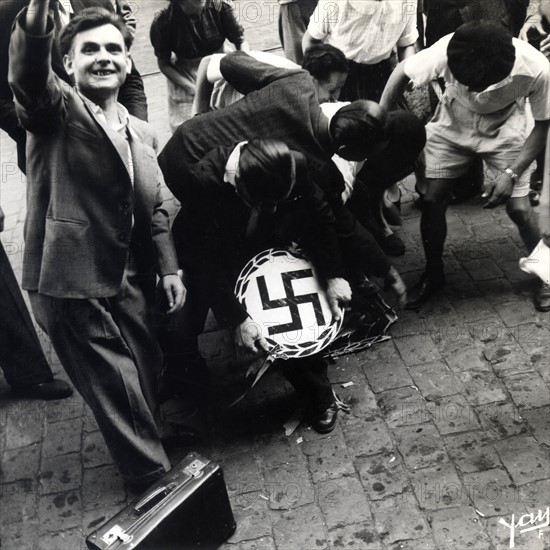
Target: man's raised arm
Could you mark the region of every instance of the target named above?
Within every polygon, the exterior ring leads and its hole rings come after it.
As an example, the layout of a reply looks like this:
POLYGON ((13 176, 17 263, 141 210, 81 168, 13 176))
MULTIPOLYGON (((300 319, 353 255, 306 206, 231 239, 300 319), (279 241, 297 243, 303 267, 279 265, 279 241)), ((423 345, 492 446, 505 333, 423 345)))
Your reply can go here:
POLYGON ((388 111, 395 109, 398 101, 403 94, 410 80, 404 70, 404 66, 405 60, 400 62, 392 73, 385 87, 379 104, 388 111))

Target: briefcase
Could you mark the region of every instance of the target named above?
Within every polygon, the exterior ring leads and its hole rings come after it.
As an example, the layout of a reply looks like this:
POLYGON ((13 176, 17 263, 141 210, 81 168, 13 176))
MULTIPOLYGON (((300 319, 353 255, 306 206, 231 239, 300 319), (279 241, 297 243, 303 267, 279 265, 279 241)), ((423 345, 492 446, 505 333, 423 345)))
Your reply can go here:
POLYGON ((139 498, 87 537, 86 542, 89 549, 96 550, 127 550, 135 548, 142 550, 167 550, 214 549, 221 545, 235 530, 236 526, 227 493, 222 471, 218 465, 195 453, 191 453, 139 498))

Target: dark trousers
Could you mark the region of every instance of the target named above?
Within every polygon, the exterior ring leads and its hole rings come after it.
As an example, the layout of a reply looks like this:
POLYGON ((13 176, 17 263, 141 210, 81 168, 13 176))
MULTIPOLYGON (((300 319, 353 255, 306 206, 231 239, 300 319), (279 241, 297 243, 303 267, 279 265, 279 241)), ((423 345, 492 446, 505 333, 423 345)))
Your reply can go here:
MULTIPOLYGON (((159 338, 165 354, 166 374, 166 382, 180 389, 179 394, 190 401, 195 401, 197 405, 204 401, 208 380, 205 363, 199 355, 197 339, 203 330, 209 309, 216 310, 215 304, 211 303, 210 292, 207 286, 189 272, 185 281, 188 297, 182 310, 173 318, 170 326, 161 328, 159 338)), ((327 376, 327 363, 320 353, 309 357, 277 362, 283 373, 295 389, 307 408, 314 414, 321 413, 333 403, 332 388, 327 376)))
POLYGON ((146 483, 154 480, 171 467, 162 445, 153 413, 156 407, 156 381, 162 362, 162 356, 158 344, 146 322, 148 303, 129 260, 118 294, 110 298, 92 299, 71 299, 55 298, 34 292, 29 294, 36 319, 48 335, 72 383, 91 409, 113 458, 124 478, 130 482, 146 483))
POLYGON ((396 64, 394 58, 389 58, 373 65, 359 63, 349 60, 349 71, 347 80, 341 91, 340 100, 345 101, 353 101, 361 99, 366 99, 379 102, 385 86, 396 64))
POLYGON ((10 386, 15 387, 46 382, 52 380, 52 372, 42 349, 31 318, 4 248, 0 241, 0 364, 7 382, 10 386))

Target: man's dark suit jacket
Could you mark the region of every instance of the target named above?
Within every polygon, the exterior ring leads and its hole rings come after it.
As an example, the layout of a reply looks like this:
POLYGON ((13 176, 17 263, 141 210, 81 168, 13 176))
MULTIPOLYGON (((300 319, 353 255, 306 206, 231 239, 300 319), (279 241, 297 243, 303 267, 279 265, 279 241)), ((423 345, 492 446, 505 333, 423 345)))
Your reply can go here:
POLYGON ((219 322, 229 326, 236 326, 247 318, 246 312, 235 297, 233 290, 236 279, 240 271, 254 254, 271 247, 286 246, 296 241, 308 253, 320 276, 324 278, 345 277, 337 241, 334 216, 321 190, 314 184, 309 176, 305 157, 300 153, 292 152, 296 165, 296 183, 288 199, 279 204, 275 213, 260 215, 257 232, 253 239, 245 237, 251 210, 237 194, 235 188, 224 180, 225 166, 234 146, 217 148, 211 151, 198 163, 191 167, 172 187, 173 193, 183 205, 175 220, 173 227, 180 262, 186 273, 207 287, 211 306, 219 322))
MULTIPOLYGON (((12 27, 18 13, 29 4, 29 0, 1 0, 0 5, 0 129, 5 130, 18 145, 19 166, 24 170, 24 159, 25 131, 19 124, 15 110, 13 95, 8 83, 9 47, 12 27)), ((142 80, 133 63, 132 70, 119 93, 119 100, 128 110, 133 115, 143 120, 147 120, 147 105, 142 80)), ((112 11, 113 7, 110 0, 70 0, 75 14, 89 7, 101 7, 112 11)), ((71 80, 64 68, 60 51, 54 43, 52 50, 52 66, 56 74, 66 82, 71 84, 71 80)), ((126 0, 117 0, 117 13, 123 17, 128 11, 129 7, 126 0)))

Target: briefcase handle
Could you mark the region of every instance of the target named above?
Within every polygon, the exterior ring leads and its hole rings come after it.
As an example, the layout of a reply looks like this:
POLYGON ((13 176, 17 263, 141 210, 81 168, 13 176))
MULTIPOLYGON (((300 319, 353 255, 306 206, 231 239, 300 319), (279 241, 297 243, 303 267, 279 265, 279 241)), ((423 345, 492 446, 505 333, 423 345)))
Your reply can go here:
POLYGON ((153 508, 153 507, 160 502, 177 487, 177 483, 173 482, 165 486, 161 486, 151 493, 145 497, 134 506, 134 515, 139 516, 153 508))

